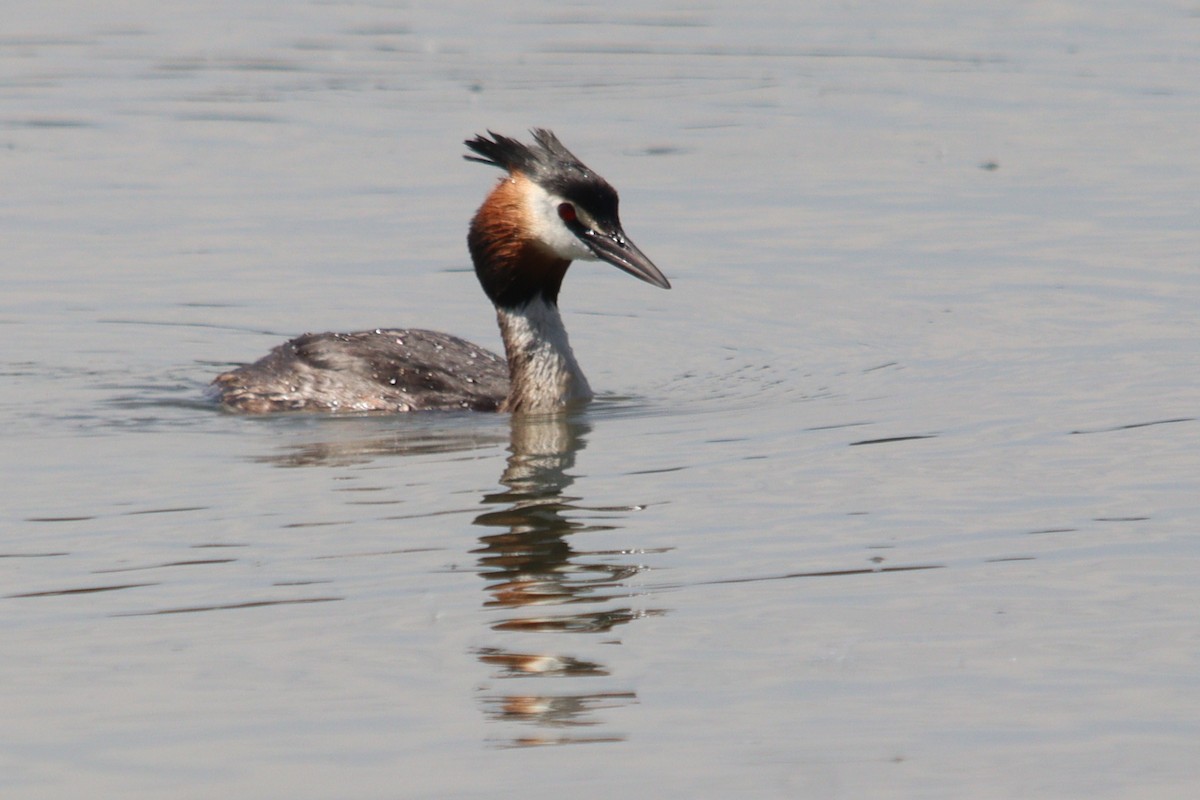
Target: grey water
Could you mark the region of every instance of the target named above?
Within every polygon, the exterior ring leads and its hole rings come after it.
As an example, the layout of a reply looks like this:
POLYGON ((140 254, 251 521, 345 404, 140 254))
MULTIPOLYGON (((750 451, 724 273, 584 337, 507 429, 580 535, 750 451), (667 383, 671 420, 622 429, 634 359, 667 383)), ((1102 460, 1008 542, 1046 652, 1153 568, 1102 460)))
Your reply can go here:
POLYGON ((3 797, 474 798, 480 797, 1157 798, 1190 796, 1200 776, 1200 147, 1200 7, 1193 2, 607 3, 204 2, 44 3, 8 2, 0 32, 0 786, 3 797), (465 225, 498 173, 462 160, 462 140, 487 128, 514 135, 547 126, 621 191, 624 227, 675 284, 663 293, 600 264, 575 264, 560 299, 577 355, 600 398, 576 414, 520 419, 484 414, 250 418, 219 412, 203 393, 213 375, 303 331, 427 326, 497 348, 493 313, 469 271, 465 225))

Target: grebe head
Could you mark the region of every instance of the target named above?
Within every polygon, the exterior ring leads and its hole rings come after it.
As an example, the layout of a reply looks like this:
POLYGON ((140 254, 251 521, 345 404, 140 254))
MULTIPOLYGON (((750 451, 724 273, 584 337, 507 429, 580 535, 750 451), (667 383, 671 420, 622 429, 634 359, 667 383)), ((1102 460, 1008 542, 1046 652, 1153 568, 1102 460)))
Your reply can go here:
POLYGON ((623 231, 618 214, 618 195, 614 188, 571 153, 550 130, 533 129, 533 146, 489 131, 490 138, 479 136, 464 142, 476 155, 464 155, 465 159, 499 167, 509 173, 475 215, 468 240, 479 279, 492 300, 502 306, 519 305, 539 295, 554 303, 566 268, 572 260, 603 260, 653 285, 670 289, 669 281, 623 231))

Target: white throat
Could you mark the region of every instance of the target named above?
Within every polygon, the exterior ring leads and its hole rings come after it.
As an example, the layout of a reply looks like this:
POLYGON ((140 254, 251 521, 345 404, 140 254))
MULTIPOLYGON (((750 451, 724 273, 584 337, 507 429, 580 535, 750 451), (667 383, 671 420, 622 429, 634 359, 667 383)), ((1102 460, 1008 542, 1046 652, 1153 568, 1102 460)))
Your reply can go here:
POLYGON ((557 307, 539 297, 518 309, 497 308, 497 314, 511 374, 511 389, 502 407, 505 411, 550 411, 561 408, 571 403, 589 400, 594 395, 573 354, 557 307))

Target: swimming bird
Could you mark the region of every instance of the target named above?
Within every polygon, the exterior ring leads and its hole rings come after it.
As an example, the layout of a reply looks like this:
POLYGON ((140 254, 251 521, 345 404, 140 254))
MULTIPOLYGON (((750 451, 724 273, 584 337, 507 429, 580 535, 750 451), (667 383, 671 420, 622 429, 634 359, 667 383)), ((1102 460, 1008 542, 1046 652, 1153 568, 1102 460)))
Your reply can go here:
POLYGON ((549 130, 537 128, 531 145, 493 132, 466 140, 467 160, 501 168, 507 172, 489 194, 470 222, 467 242, 477 278, 496 310, 505 357, 449 334, 413 329, 379 329, 350 333, 308 333, 278 346, 257 362, 220 374, 213 382, 212 389, 222 407, 251 414, 284 411, 400 412, 441 409, 544 413, 591 400, 593 393, 571 350, 557 304, 561 284, 572 260, 604 261, 650 284, 669 290, 669 280, 625 234, 619 218, 617 190, 577 158, 549 130))

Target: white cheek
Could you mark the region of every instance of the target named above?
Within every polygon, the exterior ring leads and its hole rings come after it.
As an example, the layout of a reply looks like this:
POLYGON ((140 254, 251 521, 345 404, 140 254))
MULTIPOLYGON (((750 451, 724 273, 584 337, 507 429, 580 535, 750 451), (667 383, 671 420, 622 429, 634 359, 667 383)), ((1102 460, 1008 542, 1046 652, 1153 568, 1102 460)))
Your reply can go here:
POLYGON ((565 200, 550 193, 530 181, 529 189, 526 193, 526 200, 532 235, 560 257, 572 260, 599 260, 586 245, 565 226, 558 214, 558 208, 565 200))

